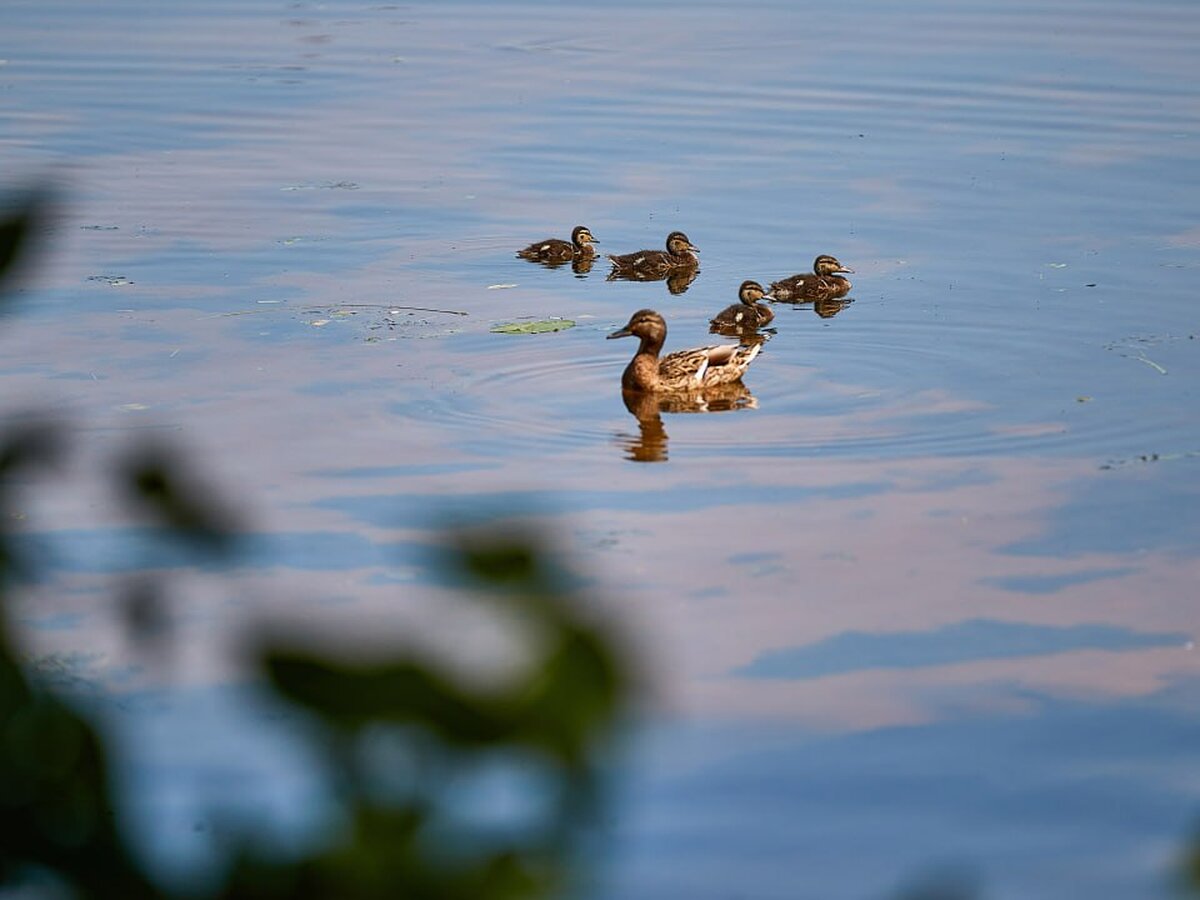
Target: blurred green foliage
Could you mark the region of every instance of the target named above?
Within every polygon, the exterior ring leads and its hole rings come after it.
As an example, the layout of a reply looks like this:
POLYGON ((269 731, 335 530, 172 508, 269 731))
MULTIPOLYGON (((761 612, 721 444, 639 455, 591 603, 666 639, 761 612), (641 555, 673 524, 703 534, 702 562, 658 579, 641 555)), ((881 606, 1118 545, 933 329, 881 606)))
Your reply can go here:
POLYGON ((7 280, 11 279, 28 241, 42 206, 33 196, 24 198, 18 205, 17 211, 0 220, 0 291, 8 288, 7 280))
MULTIPOLYGON (((301 858, 268 857, 247 834, 232 846, 223 882, 202 895, 223 898, 409 898, 521 900, 559 894, 570 888, 599 799, 600 755, 613 737, 630 691, 628 669, 613 638, 585 620, 566 583, 546 565, 536 537, 475 535, 449 540, 440 563, 526 630, 528 654, 506 679, 475 685, 411 653, 366 663, 340 661, 263 638, 254 652, 264 680, 280 697, 305 709, 316 726, 306 731, 338 795, 338 825, 330 824, 325 844, 301 858), (497 758, 541 775, 529 815, 511 828, 486 827, 452 808, 450 788, 497 758), (363 747, 385 732, 425 763, 401 790, 363 747)), ((109 762, 101 736, 78 712, 22 669, 3 608, 0 615, 0 886, 51 883, 77 897, 166 898, 173 892, 149 879, 113 815, 109 762)), ((151 521, 164 539, 186 548, 197 562, 231 560, 238 551, 238 530, 230 514, 166 446, 143 446, 123 459, 113 476, 133 511, 151 521)), ((0 603, 5 606, 17 580, 32 570, 10 534, 17 491, 35 489, 38 470, 53 466, 70 449, 63 432, 35 421, 0 437, 0 603)), ((44 216, 45 196, 31 193, 14 215, 0 221, 0 304, 11 291, 12 272, 44 216)), ((123 599, 127 625, 136 638, 153 642, 162 634, 170 586, 146 576, 132 583, 123 599)))
POLYGON ((976 873, 970 869, 962 868, 941 868, 934 871, 922 874, 910 885, 904 887, 895 894, 894 900, 977 900, 984 896, 976 873))
POLYGON ((1186 891, 1200 896, 1200 828, 1197 828, 1189 845, 1185 851, 1180 869, 1182 887, 1186 891))

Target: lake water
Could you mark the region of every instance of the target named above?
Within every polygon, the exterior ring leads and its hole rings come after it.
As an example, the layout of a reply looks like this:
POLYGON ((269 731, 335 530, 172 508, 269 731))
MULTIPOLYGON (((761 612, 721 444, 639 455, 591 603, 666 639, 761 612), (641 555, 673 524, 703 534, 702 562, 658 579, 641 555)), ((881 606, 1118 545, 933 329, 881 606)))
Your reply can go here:
POLYGON ((36 275, 4 315, 0 372, 5 414, 40 405, 67 417, 81 442, 70 469, 38 496, 21 527, 53 548, 46 581, 25 591, 13 613, 34 648, 105 702, 125 746, 132 821, 165 870, 185 870, 205 859, 207 805, 242 806, 276 822, 303 818, 313 788, 285 738, 237 700, 236 636, 262 619, 383 645, 415 628, 452 654, 488 643, 488 622, 450 602, 423 560, 446 520, 530 521, 543 529, 648 661, 653 690, 614 805, 601 897, 878 898, 939 871, 976 883, 986 898, 1166 897, 1172 868, 1200 809, 1200 655, 1194 649, 1200 569, 1200 348, 1196 282, 1200 250, 1200 9, 1190 2, 908 3, 330 3, 6 3, 0 53, 0 187, 49 177, 62 185, 62 210, 36 275), (115 454, 147 437, 172 442, 235 499, 254 536, 252 557, 231 576, 183 572, 171 667, 143 665, 126 640, 106 593, 145 561, 100 477, 115 454), (749 277, 766 283, 807 269, 820 252, 854 267, 853 302, 830 317, 782 304, 737 409, 630 414, 618 388, 633 342, 604 340, 639 307, 657 308, 669 321, 668 350, 715 342, 706 325, 749 277), (584 223, 612 254, 656 246, 679 227, 700 247, 701 273, 685 291, 528 264, 513 251, 584 223), (534 336, 492 333, 495 325, 557 316, 575 327, 534 336))

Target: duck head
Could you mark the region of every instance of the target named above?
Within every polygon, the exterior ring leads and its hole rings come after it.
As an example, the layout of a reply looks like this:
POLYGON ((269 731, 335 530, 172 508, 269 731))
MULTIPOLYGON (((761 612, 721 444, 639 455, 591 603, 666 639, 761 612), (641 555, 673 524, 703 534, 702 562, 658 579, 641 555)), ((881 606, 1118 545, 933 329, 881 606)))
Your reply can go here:
POLYGON ((769 296, 768 295, 762 285, 755 281, 751 280, 746 280, 741 284, 738 294, 739 300, 744 304, 750 306, 756 305, 757 301, 769 296))
POLYGON ((820 275, 826 275, 842 273, 854 274, 854 270, 841 264, 834 256, 823 254, 816 257, 813 266, 813 273, 820 275))
POLYGON ((666 243, 667 251, 673 255, 678 255, 689 252, 695 253, 699 253, 699 248, 693 245, 685 234, 680 231, 674 231, 667 236, 666 243))
POLYGON ((652 309, 643 309, 634 313, 624 327, 608 335, 608 339, 636 336, 643 340, 661 344, 665 339, 667 329, 665 321, 662 316, 652 309))

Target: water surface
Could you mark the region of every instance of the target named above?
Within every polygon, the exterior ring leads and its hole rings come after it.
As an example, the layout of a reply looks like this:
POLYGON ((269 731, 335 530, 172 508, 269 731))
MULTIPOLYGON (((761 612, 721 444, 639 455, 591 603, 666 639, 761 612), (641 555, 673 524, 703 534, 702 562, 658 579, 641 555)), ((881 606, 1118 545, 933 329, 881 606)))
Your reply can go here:
POLYGON ((144 4, 10 3, 0 73, 4 187, 48 175, 66 186, 44 265, 3 321, 5 411, 41 404, 68 416, 83 445, 69 473, 34 501, 23 527, 55 550, 46 580, 28 588, 15 613, 40 655, 54 654, 104 699, 128 744, 133 816, 167 870, 202 859, 211 796, 297 822, 314 788, 278 733, 236 698, 235 635, 264 616, 375 642, 421 627, 435 645, 465 657, 489 642, 489 621, 458 608, 429 571, 427 550, 447 518, 537 522, 652 660, 654 690, 619 798, 603 896, 664 897, 879 897, 939 866, 963 867, 990 897, 1165 896, 1169 867, 1200 804, 1195 780, 1200 436, 1194 275, 1200 253, 1198 16, 1190 3, 790 4, 657 4, 214 4, 187 11, 144 4), (116 453, 147 435, 178 442, 240 502, 254 534, 251 554, 233 577, 185 572, 172 670, 145 665, 129 647, 102 588, 144 564, 137 532, 96 478, 116 453), (765 283, 806 269, 824 251, 854 267, 853 302, 831 317, 782 304, 738 409, 633 416, 617 388, 631 345, 603 339, 642 306, 667 316, 668 350, 715 341, 706 324, 750 277, 765 283), (528 264, 514 250, 583 222, 612 253, 658 246, 679 227, 701 248, 701 273, 685 291, 528 264), (494 334, 495 324, 558 316, 576 327, 540 336, 494 334))

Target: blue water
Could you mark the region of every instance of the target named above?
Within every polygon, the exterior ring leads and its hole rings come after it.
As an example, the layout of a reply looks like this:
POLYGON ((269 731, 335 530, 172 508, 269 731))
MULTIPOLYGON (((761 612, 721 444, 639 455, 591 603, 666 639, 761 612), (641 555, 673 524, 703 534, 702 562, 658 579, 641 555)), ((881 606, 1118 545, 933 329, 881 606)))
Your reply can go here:
POLYGON ((39 405, 65 418, 79 446, 70 467, 32 497, 18 528, 44 562, 11 611, 37 658, 63 661, 123 740, 130 821, 166 878, 211 861, 213 806, 271 821, 284 842, 311 828, 321 792, 282 727, 249 696, 230 650, 247 624, 276 619, 353 644, 427 630, 436 647, 467 656, 490 639, 488 626, 449 608, 425 552, 448 521, 531 520, 650 661, 654 688, 619 782, 598 894, 615 897, 881 897, 938 872, 961 873, 988 898, 1168 896, 1171 868, 1200 806, 1195 782, 1200 435, 1194 274, 1200 261, 1199 12, 1188 2, 681 4, 420 3, 405 5, 219 3, 189 8, 129 2, 7 3, 0 47, 0 189, 49 179, 61 192, 41 263, 2 317, 3 416, 39 405), (725 412, 633 416, 616 389, 631 346, 604 337, 647 305, 668 318, 668 350, 720 341, 706 327, 748 277, 765 283, 804 270, 824 251, 855 268, 852 303, 830 318, 778 304, 770 338, 745 379, 753 403, 725 412), (142 661, 124 638, 112 595, 159 549, 102 486, 114 455, 148 437, 176 445, 229 496, 249 537, 238 567, 219 573, 159 555, 181 584, 173 628, 182 650, 168 671, 142 661), (679 227, 701 248, 700 276, 680 295, 660 283, 607 282, 604 261, 580 276, 515 259, 515 249, 586 223, 611 253, 658 247, 679 227), (570 318, 568 330, 524 337, 491 332, 502 322, 570 318))

